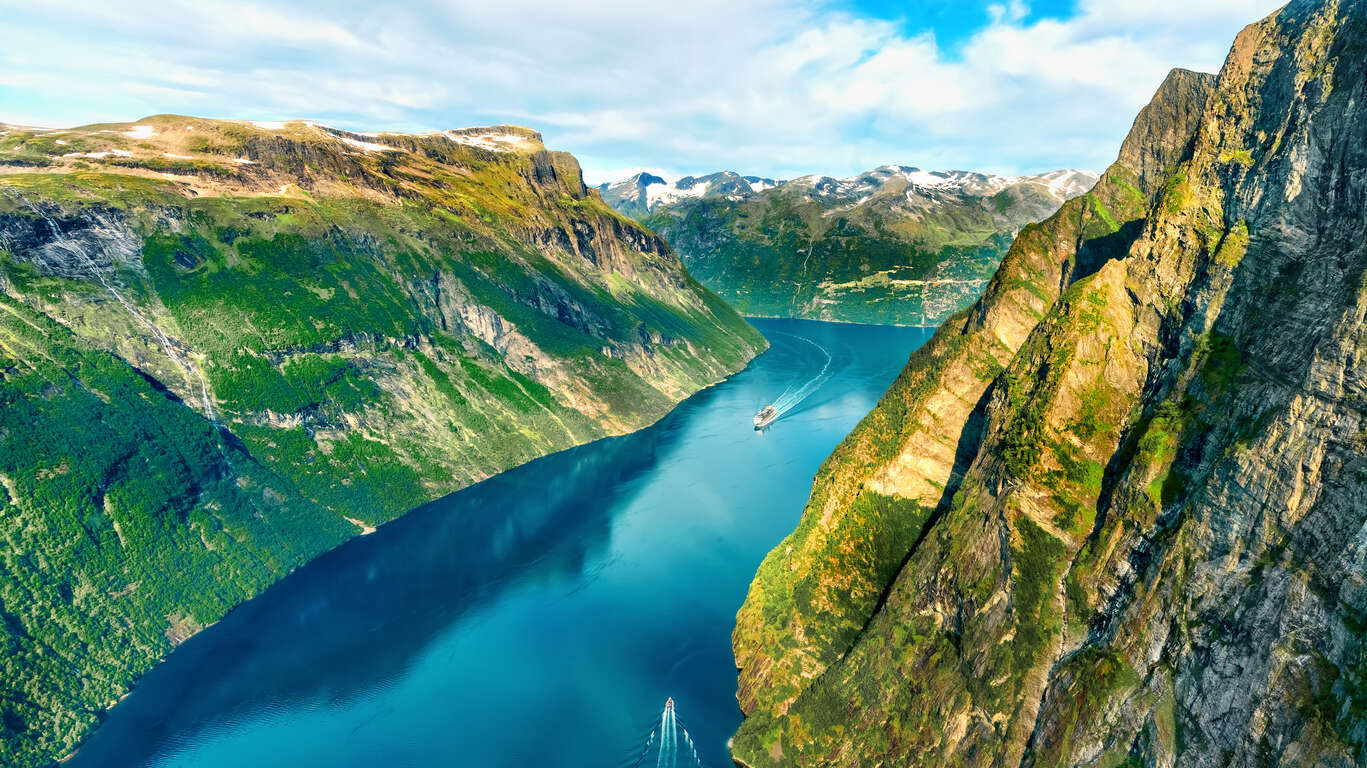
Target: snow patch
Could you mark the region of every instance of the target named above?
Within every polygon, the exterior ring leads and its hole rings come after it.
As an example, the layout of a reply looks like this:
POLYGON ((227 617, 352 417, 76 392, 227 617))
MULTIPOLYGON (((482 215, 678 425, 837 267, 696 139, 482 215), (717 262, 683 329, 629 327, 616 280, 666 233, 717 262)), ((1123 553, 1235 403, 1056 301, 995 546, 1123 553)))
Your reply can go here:
POLYGON ((54 144, 61 146, 66 146, 70 143, 65 140, 57 139, 54 144))
POLYGON ((342 141, 348 145, 362 149, 367 152, 402 151, 402 149, 381 144, 361 141, 360 140, 344 137, 337 137, 342 141))
POLYGON ((462 134, 447 130, 444 134, 448 139, 460 144, 498 152, 511 152, 530 141, 527 137, 515 134, 491 132, 476 134, 462 134))
POLYGON ((239 164, 246 165, 251 165, 256 162, 247 158, 238 157, 233 159, 234 162, 239 164))
MULTIPOLYGON (((1095 173, 1070 169, 1053 171, 1036 175, 1009 176, 961 170, 929 171, 906 165, 885 165, 851 178, 837 178, 821 175, 809 175, 786 181, 777 181, 751 176, 740 177, 753 193, 791 185, 809 198, 839 201, 843 210, 870 202, 885 185, 895 181, 906 182, 905 199, 917 207, 952 197, 973 198, 989 198, 1011 188, 1027 187, 1061 202, 1086 192, 1098 179, 1095 173)), ((675 182, 652 182, 642 187, 645 207, 650 210, 688 198, 704 196, 716 187, 704 177, 686 177, 675 182)), ((633 196, 637 177, 610 185, 612 190, 622 196, 633 196)), ((731 179, 735 174, 714 174, 731 179)), ((727 199, 738 199, 733 193, 727 199)))
POLYGON ((278 130, 283 129, 285 125, 285 121, 251 121, 251 124, 256 127, 268 130, 278 130))
POLYGON ((168 152, 163 152, 164 156, 171 158, 180 159, 194 159, 190 156, 181 155, 168 152))
POLYGON ((962 194, 970 196, 987 197, 1026 180, 1022 177, 1009 177, 965 171, 925 171, 915 168, 899 167, 896 173, 912 185, 922 190, 962 194))
POLYGON ((1051 194, 1060 200, 1064 200, 1077 196, 1086 192, 1093 187, 1100 176, 1092 172, 1067 169, 1044 174, 1038 178, 1046 183, 1051 194))
POLYGON ((123 133, 124 136, 133 139, 144 139, 156 136, 158 132, 153 126, 145 125, 135 125, 123 133))
POLYGON ((657 205, 672 203, 682 199, 702 196, 707 192, 709 184, 696 181, 689 186, 684 188, 677 187, 677 182, 671 183, 653 183, 645 186, 646 206, 648 210, 654 209, 657 205))

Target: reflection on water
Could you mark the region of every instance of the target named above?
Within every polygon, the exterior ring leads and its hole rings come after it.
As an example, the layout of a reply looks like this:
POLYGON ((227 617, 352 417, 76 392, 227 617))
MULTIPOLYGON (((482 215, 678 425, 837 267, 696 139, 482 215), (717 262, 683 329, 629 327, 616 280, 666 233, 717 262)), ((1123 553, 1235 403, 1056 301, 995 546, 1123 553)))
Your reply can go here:
POLYGON ((876 400, 928 331, 792 321, 756 320, 774 347, 732 380, 694 396, 652 428, 546 457, 439 500, 317 559, 188 642, 145 678, 69 764, 76 766, 336 766, 357 765, 600 766, 613 763, 635 745, 667 696, 681 702, 703 763, 726 765, 725 741, 739 722, 728 634, 758 560, 793 527, 820 462, 876 400), (756 408, 819 371, 826 358, 791 333, 817 341, 833 357, 828 381, 768 431, 757 434, 748 423, 756 408))

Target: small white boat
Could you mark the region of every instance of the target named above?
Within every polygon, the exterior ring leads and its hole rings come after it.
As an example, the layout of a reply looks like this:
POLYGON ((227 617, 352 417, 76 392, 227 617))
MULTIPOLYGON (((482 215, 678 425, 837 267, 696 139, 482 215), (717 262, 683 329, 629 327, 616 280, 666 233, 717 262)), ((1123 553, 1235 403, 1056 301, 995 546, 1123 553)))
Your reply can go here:
POLYGON ((755 429, 761 429, 774 421, 779 415, 777 410, 774 405, 767 405, 756 414, 753 420, 755 429))

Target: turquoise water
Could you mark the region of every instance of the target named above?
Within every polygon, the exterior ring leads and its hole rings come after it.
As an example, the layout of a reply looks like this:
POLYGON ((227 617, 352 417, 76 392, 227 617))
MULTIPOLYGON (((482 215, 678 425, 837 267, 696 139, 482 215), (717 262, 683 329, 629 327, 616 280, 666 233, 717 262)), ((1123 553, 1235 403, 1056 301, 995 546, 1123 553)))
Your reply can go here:
POLYGON ((726 741, 740 722, 729 633, 759 560, 795 526, 818 465, 879 398, 929 330, 778 320, 753 320, 773 346, 742 373, 691 398, 653 427, 546 457, 439 500, 317 559, 181 646, 115 708, 70 766, 251 766, 438 766, 598 768, 632 764, 669 696, 707 766, 727 767, 726 741), (824 380, 765 432, 754 432, 749 419, 761 406, 817 376, 831 358, 824 380))

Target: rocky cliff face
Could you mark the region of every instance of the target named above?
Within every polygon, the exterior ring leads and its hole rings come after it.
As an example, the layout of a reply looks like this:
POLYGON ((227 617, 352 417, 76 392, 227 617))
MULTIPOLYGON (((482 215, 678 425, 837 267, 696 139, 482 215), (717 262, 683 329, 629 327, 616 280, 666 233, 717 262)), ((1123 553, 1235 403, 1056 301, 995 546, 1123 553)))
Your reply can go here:
POLYGON ((981 292, 1018 229, 1053 214, 1064 201, 1085 191, 1097 179, 1091 172, 1059 171, 1033 176, 1009 177, 962 171, 925 171, 907 166, 884 166, 846 180, 814 175, 783 182, 725 172, 668 183, 644 173, 602 189, 606 201, 667 237, 697 278, 746 314, 908 325, 934 325, 971 303, 981 292))
POLYGON ((1367 510, 1361 439, 1367 220, 1367 3, 1309 0, 1293 4, 1240 34, 1218 79, 1174 71, 1139 117, 1117 160, 1091 192, 1018 237, 981 301, 949 322, 915 358, 878 407, 822 467, 799 528, 765 560, 739 617, 734 639, 746 719, 732 749, 744 765, 1359 765, 1367 763, 1367 649, 1362 645, 1367 588, 1367 510))
POLYGON ((308 558, 426 501, 551 451, 648 425, 683 397, 741 368, 765 343, 734 311, 693 280, 661 238, 616 214, 584 186, 574 158, 544 149, 534 131, 506 126, 420 135, 346 133, 307 123, 251 124, 168 116, 60 131, 0 130, 0 621, 0 764, 42 765, 69 750, 137 676, 170 648, 308 558))

